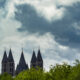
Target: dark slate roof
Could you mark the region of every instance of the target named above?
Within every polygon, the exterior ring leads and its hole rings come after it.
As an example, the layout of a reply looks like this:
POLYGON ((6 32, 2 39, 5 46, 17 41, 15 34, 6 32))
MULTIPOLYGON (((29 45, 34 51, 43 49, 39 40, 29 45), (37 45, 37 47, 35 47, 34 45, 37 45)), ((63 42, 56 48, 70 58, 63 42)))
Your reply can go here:
POLYGON ((23 51, 22 51, 20 59, 18 66, 17 64, 16 72, 20 72, 24 70, 28 69, 28 64, 26 64, 24 56, 23 51))
POLYGON ((31 59, 31 63, 35 63, 36 62, 36 58, 35 51, 33 51, 33 54, 31 59))
POLYGON ((22 51, 20 59, 19 64, 23 65, 27 64, 26 63, 24 56, 23 51, 22 51))
POLYGON ((2 64, 3 63, 7 62, 7 56, 6 51, 4 51, 4 55, 2 60, 2 64))
POLYGON ((16 70, 16 72, 20 72, 24 70, 27 70, 28 68, 28 64, 27 64, 23 66, 19 64, 18 63, 16 70))
POLYGON ((11 49, 10 48, 8 59, 9 62, 14 62, 14 61, 11 49))
POLYGON ((37 56, 37 61, 43 61, 40 50, 39 48, 37 56))

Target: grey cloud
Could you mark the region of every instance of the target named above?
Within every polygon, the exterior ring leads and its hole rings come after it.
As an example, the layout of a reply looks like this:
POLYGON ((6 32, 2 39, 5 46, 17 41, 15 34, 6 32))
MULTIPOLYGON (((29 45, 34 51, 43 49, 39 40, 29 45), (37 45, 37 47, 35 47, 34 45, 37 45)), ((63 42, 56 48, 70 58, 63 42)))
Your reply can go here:
POLYGON ((0 7, 4 7, 5 6, 6 0, 0 0, 0 7))
POLYGON ((65 50, 57 48, 55 50, 47 49, 45 53, 46 53, 45 57, 43 58, 46 58, 53 59, 58 61, 65 60, 73 61, 74 60, 78 58, 76 57, 78 52, 80 51, 76 50, 78 51, 75 51, 71 48, 67 49, 69 50, 65 50))
POLYGON ((55 36, 55 40, 59 43, 63 45, 67 45, 71 47, 77 47, 77 44, 79 48, 80 42, 80 35, 77 35, 76 32, 77 32, 73 26, 72 25, 73 23, 78 22, 80 21, 80 9, 79 11, 80 7, 80 3, 79 3, 75 5, 70 7, 65 7, 67 11, 66 10, 65 15, 63 19, 62 20, 58 20, 50 23, 45 19, 42 17, 41 17, 37 14, 35 9, 31 6, 26 4, 17 6, 16 8, 18 9, 18 12, 15 13, 16 17, 15 15, 15 18, 22 23, 22 27, 18 29, 20 32, 27 31, 30 33, 39 33, 39 35, 42 35, 48 32, 49 32, 55 36))

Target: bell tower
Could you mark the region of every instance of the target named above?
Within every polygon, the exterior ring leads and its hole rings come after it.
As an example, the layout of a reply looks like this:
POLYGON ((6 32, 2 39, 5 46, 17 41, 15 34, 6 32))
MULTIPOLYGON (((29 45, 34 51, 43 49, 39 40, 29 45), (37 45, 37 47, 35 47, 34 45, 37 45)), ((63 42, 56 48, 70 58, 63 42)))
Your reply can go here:
POLYGON ((7 62, 8 66, 7 68, 9 75, 10 73, 13 77, 15 74, 15 65, 12 53, 12 50, 10 48, 8 59, 8 64, 7 62))
POLYGON ((6 72, 7 72, 7 59, 8 61, 6 51, 4 51, 4 53, 2 61, 2 71, 1 69, 2 74, 6 72))
POLYGON ((36 68, 36 58, 35 51, 33 51, 32 58, 31 57, 30 67, 33 68, 31 67, 36 68))
POLYGON ((36 63, 37 67, 39 67, 43 69, 43 60, 41 55, 40 48, 38 51, 37 58, 37 62, 36 63))

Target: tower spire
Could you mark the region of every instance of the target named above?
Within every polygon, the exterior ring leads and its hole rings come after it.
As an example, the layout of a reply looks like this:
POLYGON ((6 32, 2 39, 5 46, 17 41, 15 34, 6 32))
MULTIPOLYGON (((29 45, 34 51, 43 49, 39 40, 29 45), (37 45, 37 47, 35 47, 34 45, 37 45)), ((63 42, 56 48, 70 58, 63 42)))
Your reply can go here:
POLYGON ((7 72, 7 60, 8 62, 7 57, 6 51, 5 49, 2 61, 2 69, 1 70, 2 74, 6 72, 7 72))
POLYGON ((31 63, 35 63, 36 61, 36 57, 34 49, 33 51, 32 58, 31 59, 31 63))
POLYGON ((2 63, 7 62, 7 58, 6 49, 4 52, 3 60, 2 58, 2 63))
POLYGON ((31 59, 31 63, 30 67, 32 68, 32 67, 36 68, 36 57, 34 49, 33 51, 32 58, 31 59))
POLYGON ((16 74, 17 74, 24 70, 28 69, 28 63, 27 65, 24 57, 23 50, 22 48, 22 51, 19 63, 17 66, 16 70, 16 74))
POLYGON ((14 62, 14 61, 11 48, 10 49, 8 59, 9 62, 14 62))
POLYGON ((22 51, 20 59, 19 64, 26 64, 23 52, 23 48, 22 51))
POLYGON ((43 69, 43 61, 40 50, 39 48, 37 56, 37 66, 43 69))
POLYGON ((22 48, 22 54, 23 52, 23 46, 22 48))
POLYGON ((37 56, 37 61, 43 61, 40 50, 39 48, 37 56))

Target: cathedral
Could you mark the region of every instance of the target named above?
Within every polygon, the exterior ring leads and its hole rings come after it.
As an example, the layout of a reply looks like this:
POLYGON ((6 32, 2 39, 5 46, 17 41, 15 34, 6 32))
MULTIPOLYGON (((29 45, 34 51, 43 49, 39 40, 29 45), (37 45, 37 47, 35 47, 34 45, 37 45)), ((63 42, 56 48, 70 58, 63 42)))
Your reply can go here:
MULTIPOLYGON (((12 54, 12 50, 10 49, 8 57, 6 51, 4 51, 4 53, 2 61, 2 69, 1 70, 2 74, 6 72, 7 73, 13 76, 14 76, 20 73, 21 71, 29 69, 28 64, 27 65, 24 57, 23 49, 22 51, 20 59, 18 64, 15 70, 15 64, 14 59, 12 54)), ((32 56, 30 63, 30 68, 32 68, 32 67, 36 69, 38 68, 36 67, 39 67, 43 69, 43 61, 40 50, 39 48, 37 55, 37 57, 34 50, 32 56)))

